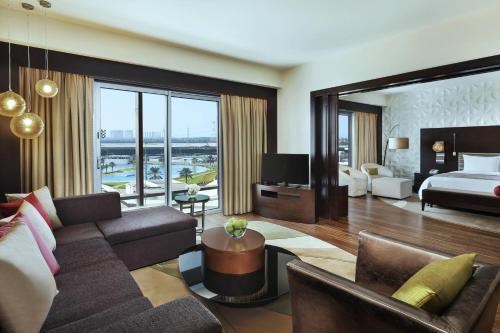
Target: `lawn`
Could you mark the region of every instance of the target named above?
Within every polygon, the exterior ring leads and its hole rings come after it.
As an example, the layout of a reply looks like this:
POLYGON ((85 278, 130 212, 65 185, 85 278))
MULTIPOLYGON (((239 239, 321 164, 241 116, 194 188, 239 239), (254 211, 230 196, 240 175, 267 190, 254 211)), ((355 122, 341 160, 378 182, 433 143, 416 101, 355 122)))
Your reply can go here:
POLYGON ((116 189, 125 189, 127 182, 106 182, 102 184, 105 185, 106 185, 116 189))
MULTIPOLYGON (((205 185, 211 182, 216 179, 217 173, 217 169, 214 168, 214 169, 199 173, 194 174, 193 173, 192 178, 188 178, 188 180, 187 184, 192 184, 205 185)), ((185 178, 183 177, 176 177, 175 180, 185 183, 185 178)))

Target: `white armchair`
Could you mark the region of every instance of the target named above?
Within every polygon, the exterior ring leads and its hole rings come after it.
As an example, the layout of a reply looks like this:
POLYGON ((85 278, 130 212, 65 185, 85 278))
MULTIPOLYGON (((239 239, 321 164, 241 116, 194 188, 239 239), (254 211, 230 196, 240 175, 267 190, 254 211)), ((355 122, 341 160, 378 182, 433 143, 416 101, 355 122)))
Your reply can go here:
POLYGON ((387 177, 392 178, 394 177, 394 173, 388 168, 384 166, 376 164, 377 163, 366 163, 361 165, 361 172, 367 176, 368 182, 368 186, 367 184, 368 191, 372 192, 372 180, 376 178, 383 177, 387 177), (370 175, 367 170, 367 168, 377 168, 378 170, 378 175, 370 175))
POLYGON ((339 185, 341 186, 348 185, 348 196, 354 197, 366 195, 367 191, 367 185, 368 181, 367 176, 360 171, 344 165, 339 165, 339 185), (344 171, 349 169, 349 175, 344 171))

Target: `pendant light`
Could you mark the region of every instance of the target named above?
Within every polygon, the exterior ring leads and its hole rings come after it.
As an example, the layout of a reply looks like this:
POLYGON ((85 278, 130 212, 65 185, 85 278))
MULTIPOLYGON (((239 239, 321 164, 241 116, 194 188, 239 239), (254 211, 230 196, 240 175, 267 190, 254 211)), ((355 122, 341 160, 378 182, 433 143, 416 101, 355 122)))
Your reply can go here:
MULTIPOLYGON (((30 18, 28 13, 28 44, 27 48, 28 54, 28 63, 27 80, 26 84, 28 96, 26 112, 19 116, 12 118, 10 122, 10 128, 14 135, 22 139, 34 139, 38 137, 43 131, 45 126, 43 120, 36 114, 31 112, 31 75, 30 70, 31 66, 30 59, 30 48, 29 44, 30 40, 29 35, 29 28, 30 30, 29 20, 30 18)), ((27 8, 23 6, 24 8, 29 9, 27 8)))
MULTIPOLYGON (((10 117, 14 117, 19 116, 23 114, 26 108, 26 103, 23 97, 13 91, 11 87, 11 52, 10 29, 10 24, 8 24, 8 90, 0 94, 0 115, 10 117)), ((10 8, 10 0, 9 2, 9 10, 10 8)))
POLYGON ((37 81, 35 85, 35 89, 38 94, 43 97, 47 98, 51 98, 56 96, 58 92, 58 87, 57 83, 52 80, 48 79, 49 56, 48 52, 49 54, 47 43, 47 21, 46 14, 47 8, 50 8, 51 6, 50 2, 46 1, 40 1, 40 5, 45 8, 44 13, 44 17, 45 51, 45 74, 44 78, 37 81))

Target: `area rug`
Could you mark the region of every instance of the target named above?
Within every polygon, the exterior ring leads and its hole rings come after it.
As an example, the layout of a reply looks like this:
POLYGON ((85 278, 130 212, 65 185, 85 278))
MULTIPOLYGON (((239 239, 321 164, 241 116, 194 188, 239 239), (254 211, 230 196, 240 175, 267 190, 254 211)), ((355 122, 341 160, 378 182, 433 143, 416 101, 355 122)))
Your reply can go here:
POLYGON ((406 199, 401 200, 378 197, 381 200, 386 203, 405 210, 428 217, 450 223, 469 227, 500 234, 500 217, 489 215, 449 209, 435 206, 432 207, 426 206, 424 211, 421 210, 421 202, 416 194, 406 199))
MULTIPOLYGON (((249 221, 249 227, 263 234, 266 239, 266 243, 287 249, 297 255, 304 261, 351 280, 354 280, 356 257, 328 243, 289 228, 262 221, 249 221)), ((225 333, 252 333, 256 332, 263 333, 288 333, 292 331, 291 313, 289 295, 287 294, 275 301, 264 306, 249 308, 235 308, 204 301, 205 305, 215 314, 222 324, 225 333)), ((183 296, 191 294, 180 276, 177 259, 134 271, 132 274, 145 296, 156 306, 183 296)))

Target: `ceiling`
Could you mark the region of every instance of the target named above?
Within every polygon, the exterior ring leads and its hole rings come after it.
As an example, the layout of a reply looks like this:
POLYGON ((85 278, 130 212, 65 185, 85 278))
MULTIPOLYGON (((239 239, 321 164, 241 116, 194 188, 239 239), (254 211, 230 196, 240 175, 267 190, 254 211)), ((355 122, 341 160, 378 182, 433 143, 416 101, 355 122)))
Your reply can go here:
MULTIPOLYGON (((289 67, 313 60, 319 56, 388 36, 416 29, 498 4, 498 0, 380 0, 376 1, 364 0, 144 0, 52 0, 52 6, 48 15, 62 19, 138 35, 156 40, 277 67, 289 67)), ((10 0, 11 7, 19 8, 22 1, 10 0)), ((0 0, 0 5, 7 6, 9 0, 0 0)), ((37 0, 24 0, 35 5, 37 0)))

